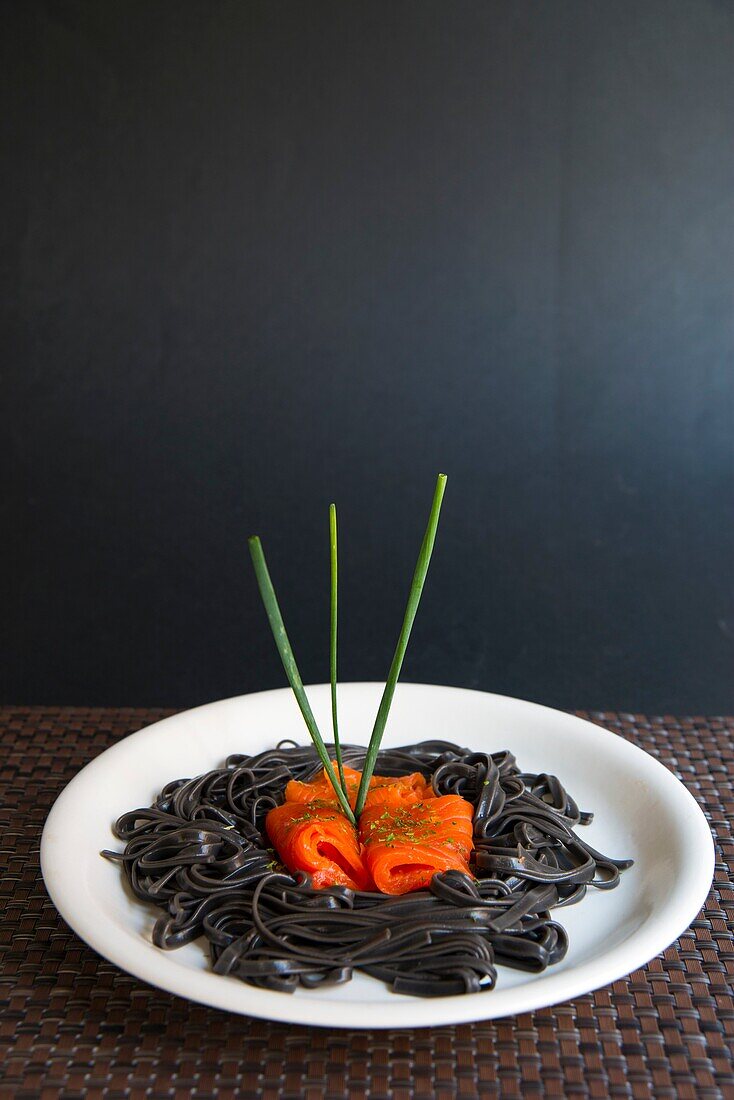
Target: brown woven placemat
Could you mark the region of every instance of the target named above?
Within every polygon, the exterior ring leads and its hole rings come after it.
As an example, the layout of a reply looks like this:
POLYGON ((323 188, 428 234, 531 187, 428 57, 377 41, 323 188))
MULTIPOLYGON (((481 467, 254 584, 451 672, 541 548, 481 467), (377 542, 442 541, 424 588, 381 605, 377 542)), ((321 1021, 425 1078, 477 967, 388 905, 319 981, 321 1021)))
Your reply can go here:
POLYGON ((38 1097, 155 1099, 187 1097, 320 1098, 356 1097, 391 1100, 491 1097, 577 1097, 734 1098, 734 891, 731 886, 734 803, 734 719, 585 715, 643 746, 681 777, 705 810, 718 840, 715 885, 701 915, 678 942, 644 968, 606 988, 572 1002, 505 1020, 442 1028, 379 1032, 329 1031, 259 1021, 209 1009, 146 986, 101 959, 69 930, 45 894, 38 863, 40 833, 47 813, 60 789, 82 766, 124 734, 163 717, 166 712, 134 709, 0 708, 0 870, 2 975, 0 981, 1 1096, 27 1100, 38 1097))

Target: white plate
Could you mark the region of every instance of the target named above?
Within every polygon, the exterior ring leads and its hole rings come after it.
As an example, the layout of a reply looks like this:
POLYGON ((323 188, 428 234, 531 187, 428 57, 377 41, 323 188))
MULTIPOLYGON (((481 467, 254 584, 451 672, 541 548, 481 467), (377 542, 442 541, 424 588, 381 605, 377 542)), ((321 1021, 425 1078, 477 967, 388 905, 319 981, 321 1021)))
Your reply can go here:
MULTIPOLYGON (((174 778, 189 777, 220 765, 228 754, 257 752, 288 736, 305 743, 308 738, 290 688, 232 698, 175 715, 123 739, 84 768, 60 795, 48 818, 42 838, 41 863, 48 892, 65 920, 95 950, 133 975, 180 996, 234 1012, 288 1022, 334 1027, 390 1028, 451 1024, 524 1012, 576 997, 628 974, 662 951, 685 930, 704 902, 713 876, 714 852, 710 830, 699 807, 680 782, 655 759, 618 736, 578 718, 531 703, 491 694, 439 686, 400 684, 383 743, 390 746, 439 737, 485 751, 513 750, 523 770, 556 773, 582 808, 594 811, 594 822, 581 834, 605 854, 636 860, 613 892, 591 891, 581 903, 558 913, 571 938, 566 959, 537 976, 501 967, 495 991, 425 1000, 393 994, 377 981, 359 974, 346 986, 289 994, 255 989, 233 978, 214 975, 200 941, 167 953, 152 945, 149 935, 158 911, 137 902, 124 885, 119 868, 98 855, 101 848, 120 845, 111 838, 111 823, 125 810, 149 805, 164 783, 174 778)), ((354 683, 340 687, 340 725, 344 741, 366 744, 383 685, 377 683, 354 683)), ((330 730, 328 684, 307 689, 321 729, 330 730)))

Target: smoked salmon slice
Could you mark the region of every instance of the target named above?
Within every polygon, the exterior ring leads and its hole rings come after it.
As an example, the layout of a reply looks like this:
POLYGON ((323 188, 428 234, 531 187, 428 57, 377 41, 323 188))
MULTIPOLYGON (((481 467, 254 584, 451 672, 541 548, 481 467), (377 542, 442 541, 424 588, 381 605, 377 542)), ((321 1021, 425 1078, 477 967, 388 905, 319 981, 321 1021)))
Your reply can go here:
POLYGON ((392 807, 396 809, 434 798, 434 794, 431 786, 420 773, 415 772, 405 776, 395 777, 373 776, 369 784, 367 797, 365 801, 365 808, 379 805, 392 807))
MULTIPOLYGON (((315 800, 332 801, 336 804, 336 798, 333 787, 325 769, 311 782, 303 782, 296 780, 291 780, 286 784, 285 797, 286 802, 308 803, 315 800)), ((357 793, 361 779, 361 772, 344 765, 344 773, 348 799, 353 809, 356 802, 357 793)), ((332 765, 336 774, 338 774, 336 761, 332 761, 332 765)))
MULTIPOLYGON (((434 796, 430 785, 420 773, 416 772, 408 775, 396 777, 373 776, 370 782, 366 805, 384 803, 397 805, 414 803, 434 796)), ((337 803, 332 785, 324 769, 315 780, 305 783, 295 780, 288 781, 285 792, 286 802, 310 803, 315 800, 320 800, 337 803)), ((344 773, 349 803, 354 808, 362 775, 361 771, 344 766, 344 773)), ((333 762, 335 773, 337 765, 333 762)))
MULTIPOLYGON (((339 884, 358 890, 376 890, 395 895, 426 888, 436 872, 454 869, 470 874, 468 861, 472 848, 472 805, 457 795, 435 797, 430 785, 420 773, 397 777, 373 776, 357 831, 340 810, 325 771, 308 783, 292 780, 286 785, 286 802, 267 813, 266 830, 283 863, 291 872, 306 871, 311 875, 315 889, 339 884)), ((354 808, 362 772, 345 766, 344 770, 349 802, 354 808)))
POLYGON ((266 817, 266 831, 282 861, 291 872, 306 871, 312 876, 313 886, 318 889, 333 885, 344 885, 356 890, 372 889, 371 878, 362 856, 356 830, 335 805, 317 801, 307 803, 287 802, 269 811, 266 817))
POLYGON ((428 887, 433 875, 439 871, 456 870, 471 874, 468 861, 472 848, 472 804, 457 795, 447 795, 399 806, 376 803, 366 805, 359 822, 359 831, 365 863, 377 889, 383 893, 397 895, 428 887))

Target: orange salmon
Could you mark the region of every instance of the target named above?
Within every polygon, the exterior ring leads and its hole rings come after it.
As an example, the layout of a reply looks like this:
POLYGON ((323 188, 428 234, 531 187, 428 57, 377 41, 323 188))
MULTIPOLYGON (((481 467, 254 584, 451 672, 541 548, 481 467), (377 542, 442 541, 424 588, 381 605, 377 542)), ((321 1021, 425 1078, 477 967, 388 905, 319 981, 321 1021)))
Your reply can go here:
MULTIPOLYGON (((434 797, 431 786, 420 773, 416 772, 409 775, 394 777, 373 776, 370 782, 366 805, 384 803, 397 805, 414 803, 434 797)), ((325 770, 315 779, 307 784, 293 779, 286 785, 285 796, 287 802, 309 803, 316 799, 336 803, 336 799, 332 785, 325 770)), ((347 794, 350 804, 354 808, 362 775, 361 771, 345 766, 344 771, 347 794)), ((337 769, 336 762, 333 762, 335 773, 337 769)))
POLYGON ((292 872, 300 870, 310 873, 315 889, 338 884, 357 890, 372 889, 372 882, 361 853, 356 830, 334 804, 315 801, 310 803, 287 802, 269 811, 266 817, 266 828, 268 835, 285 866, 292 872))
POLYGON ((454 869, 470 874, 468 861, 472 848, 472 805, 458 795, 447 795, 399 806, 376 803, 366 805, 359 822, 359 832, 363 847, 363 857, 377 889, 383 893, 395 895, 426 888, 436 872, 454 869))

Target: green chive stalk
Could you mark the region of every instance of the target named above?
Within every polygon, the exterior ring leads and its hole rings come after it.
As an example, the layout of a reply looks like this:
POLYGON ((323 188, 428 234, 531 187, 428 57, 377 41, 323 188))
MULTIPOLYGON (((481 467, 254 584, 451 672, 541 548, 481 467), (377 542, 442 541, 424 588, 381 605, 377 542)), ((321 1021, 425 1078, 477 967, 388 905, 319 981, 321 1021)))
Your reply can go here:
POLYGON ((363 809, 389 712, 422 593, 432 554, 447 477, 439 473, 430 514, 417 562, 407 603, 404 619, 367 750, 355 808, 355 815, 358 819, 363 809))
POLYGON ((339 779, 342 789, 346 793, 347 789, 343 767, 338 725, 337 704, 337 619, 338 601, 337 597, 338 579, 337 526, 336 506, 333 502, 329 510, 330 544, 330 672, 331 700, 333 735, 339 779))
POLYGON ((287 676, 310 734, 342 809, 349 820, 356 825, 356 820, 345 791, 340 785, 331 762, 306 695, 302 681, 286 631, 259 537, 254 536, 247 540, 260 592, 275 642, 287 676))

